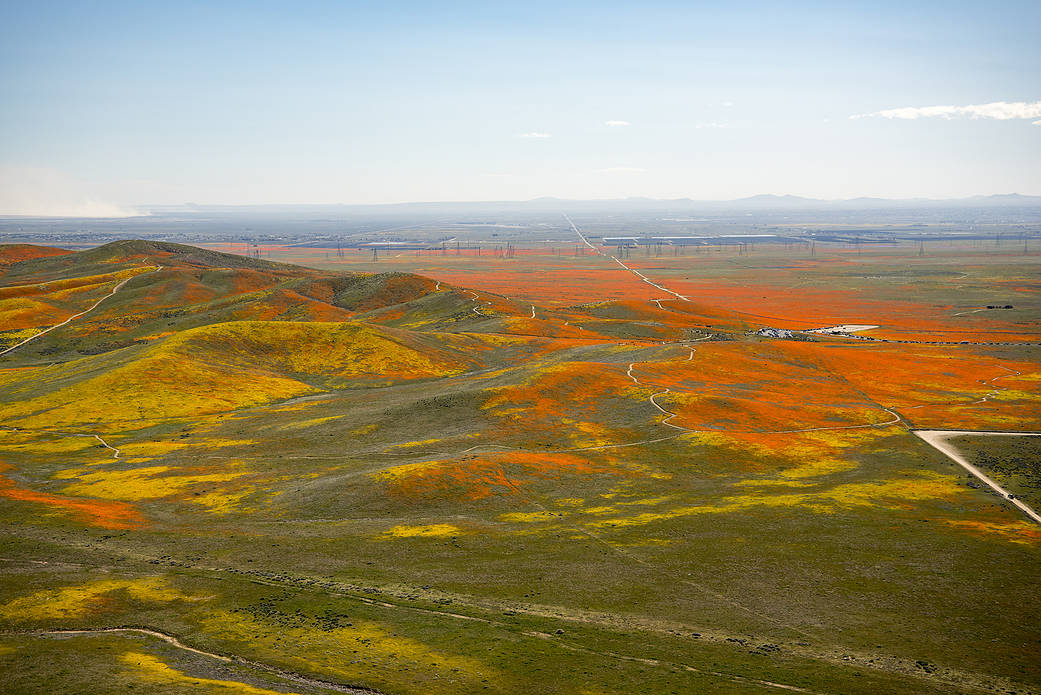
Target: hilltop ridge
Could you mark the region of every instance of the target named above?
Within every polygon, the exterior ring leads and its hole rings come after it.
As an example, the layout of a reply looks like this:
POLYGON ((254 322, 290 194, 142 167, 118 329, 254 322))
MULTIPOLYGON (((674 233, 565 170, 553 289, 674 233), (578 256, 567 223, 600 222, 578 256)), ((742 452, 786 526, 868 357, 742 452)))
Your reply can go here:
MULTIPOLYGON (((77 252, 48 253, 43 251, 23 251, 34 256, 9 269, 5 281, 15 278, 31 276, 45 278, 72 273, 94 274, 112 266, 127 267, 134 265, 155 265, 202 268, 239 268, 280 272, 294 267, 265 260, 245 257, 173 242, 142 240, 120 240, 77 252)), ((47 248, 30 245, 19 245, 24 249, 42 249, 47 248)))

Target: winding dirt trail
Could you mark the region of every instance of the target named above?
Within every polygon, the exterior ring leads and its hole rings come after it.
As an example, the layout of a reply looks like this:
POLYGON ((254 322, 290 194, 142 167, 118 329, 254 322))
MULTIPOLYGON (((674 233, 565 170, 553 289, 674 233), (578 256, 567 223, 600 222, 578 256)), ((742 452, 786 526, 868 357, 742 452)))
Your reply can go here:
MULTIPOLYGON (((60 323, 45 329, 38 333, 4 350, 0 351, 0 357, 52 331, 63 326, 80 317, 89 313, 95 309, 107 299, 115 294, 132 279, 148 273, 142 273, 140 274, 131 276, 118 283, 112 290, 87 309, 68 318, 60 323)), ((152 270, 147 272, 157 272, 163 269, 163 266, 154 266, 152 270)))
POLYGON ((481 312, 478 308, 481 304, 492 306, 492 302, 490 301, 480 302, 480 296, 475 292, 468 290, 467 292, 473 296, 472 301, 476 304, 472 309, 473 312, 479 316, 483 317, 487 317, 488 315, 481 312))
POLYGON ((230 656, 204 651, 185 644, 174 636, 151 628, 135 627, 117 627, 76 630, 59 630, 1 633, 5 635, 43 637, 86 636, 115 633, 123 633, 140 634, 160 640, 181 650, 226 663, 242 664, 268 673, 289 681, 317 688, 356 695, 380 695, 379 691, 365 688, 360 688, 312 678, 296 673, 258 662, 235 656, 230 656))
MULTIPOLYGON (((1022 372, 1000 365, 996 365, 1005 371, 1009 374, 1000 374, 988 380, 981 382, 985 385, 992 385, 995 381, 1009 377, 1009 375, 1016 376, 1021 376, 1022 372)), ((973 405, 986 402, 991 398, 997 396, 997 394, 1008 389, 998 386, 970 405, 973 405)))
POLYGON ((91 435, 96 439, 106 448, 114 452, 113 459, 120 459, 120 449, 119 449, 108 444, 100 435, 95 434, 91 435))
POLYGON ((959 436, 1041 436, 1039 432, 998 432, 953 430, 949 431, 939 430, 913 430, 914 434, 957 463, 996 492, 1005 500, 1010 502, 1020 509, 1032 520, 1041 524, 1041 515, 1020 500, 1014 497, 1006 490, 976 467, 967 461, 948 439, 959 436))
MULTIPOLYGON (((875 404, 882 410, 891 415, 892 419, 882 422, 856 425, 816 427, 782 430, 754 432, 760 434, 786 434, 819 431, 858 429, 873 427, 884 427, 902 423, 903 419, 897 412, 879 404, 875 404)), ((666 410, 654 399, 672 392, 667 386, 663 391, 657 392, 648 397, 649 402, 659 411, 668 416, 658 424, 681 430, 686 433, 698 433, 729 432, 729 430, 698 430, 684 427, 669 422, 679 414, 666 410)), ((633 369, 638 363, 629 363, 626 374, 636 385, 649 388, 654 386, 641 382, 633 373, 633 369)), ((691 361, 697 349, 690 347, 690 353, 684 361, 691 361)), ((650 443, 674 438, 674 437, 651 440, 632 444, 650 443)), ((588 450, 628 445, 607 445, 609 446, 581 449, 588 450)), ((754 433, 751 431, 735 433, 754 433)))
POLYGON ((71 437, 90 437, 96 439, 104 447, 114 452, 113 459, 120 459, 121 450, 108 444, 101 436, 97 434, 78 432, 73 432, 61 430, 37 429, 0 425, 0 430, 12 432, 26 432, 34 434, 46 434, 71 437))
MULTIPOLYGON (((677 429, 686 432, 695 432, 695 430, 673 424, 669 421, 678 416, 678 414, 664 409, 655 401, 655 397, 664 395, 670 393, 670 389, 666 386, 665 390, 652 394, 648 399, 653 406, 662 413, 669 416, 659 422, 659 424, 677 429)), ((637 386, 649 387, 650 385, 640 382, 634 374, 632 370, 637 363, 630 363, 627 371, 627 375, 637 386)), ((688 361, 692 359, 696 350, 690 347, 690 355, 685 359, 688 361)))

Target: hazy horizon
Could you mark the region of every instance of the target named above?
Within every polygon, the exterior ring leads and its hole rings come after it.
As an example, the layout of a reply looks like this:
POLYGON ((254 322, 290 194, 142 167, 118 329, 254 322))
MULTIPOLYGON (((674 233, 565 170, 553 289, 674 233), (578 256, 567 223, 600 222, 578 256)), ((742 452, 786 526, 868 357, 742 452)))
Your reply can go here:
POLYGON ((89 202, 71 214, 64 214, 60 211, 45 213, 0 212, 0 219, 118 219, 222 210, 232 213, 264 214, 321 211, 338 208, 363 210, 367 209, 428 208, 475 212, 494 206, 519 209, 551 203, 558 204, 562 212, 575 205, 591 208, 602 205, 607 209, 630 211, 637 208, 665 211, 672 209, 715 214, 728 210, 740 211, 757 210, 768 211, 859 210, 866 206, 881 211, 917 208, 959 209, 966 207, 1005 209, 1021 208, 1030 209, 1041 206, 1041 195, 1013 192, 986 195, 980 194, 956 198, 885 198, 865 196, 825 199, 807 197, 790 194, 760 194, 727 200, 635 196, 623 198, 594 198, 584 199, 543 196, 522 200, 430 200, 396 201, 381 203, 287 203, 275 202, 234 204, 210 203, 147 204, 120 208, 89 202))
POLYGON ((776 5, 752 2, 724 8, 657 1, 637 8, 618 3, 529 4, 522 8, 455 3, 433 7, 408 2, 390 8, 305 1, 289 9, 270 3, 179 4, 175 7, 112 2, 89 6, 55 2, 32 5, 5 3, 1 11, 0 83, 9 104, 0 117, 0 215, 118 217, 168 205, 346 204, 518 201, 547 197, 581 200, 641 198, 725 201, 766 194, 838 200, 862 197, 951 199, 977 195, 1041 193, 1041 45, 1035 40, 1041 9, 1035 2, 1005 2, 983 7, 932 2, 776 5))

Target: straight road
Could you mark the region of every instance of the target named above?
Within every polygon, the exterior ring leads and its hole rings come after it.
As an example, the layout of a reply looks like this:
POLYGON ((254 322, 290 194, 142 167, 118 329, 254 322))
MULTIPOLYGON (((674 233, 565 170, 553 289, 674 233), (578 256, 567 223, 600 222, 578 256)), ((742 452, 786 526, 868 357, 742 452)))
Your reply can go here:
POLYGON ((688 298, 661 285, 651 280, 640 272, 630 267, 614 256, 606 253, 589 242, 569 217, 565 213, 563 215, 572 229, 586 246, 594 250, 597 254, 611 259, 623 269, 635 275, 644 282, 674 297, 683 301, 690 301, 688 298))
POLYGON ((977 436, 1041 436, 1039 432, 999 432, 971 431, 913 430, 914 434, 960 465, 999 494, 1002 498, 1013 503, 1035 522, 1041 524, 1041 515, 1020 500, 1015 498, 1006 490, 976 467, 967 461, 962 455, 948 440, 953 437, 966 435, 977 436))

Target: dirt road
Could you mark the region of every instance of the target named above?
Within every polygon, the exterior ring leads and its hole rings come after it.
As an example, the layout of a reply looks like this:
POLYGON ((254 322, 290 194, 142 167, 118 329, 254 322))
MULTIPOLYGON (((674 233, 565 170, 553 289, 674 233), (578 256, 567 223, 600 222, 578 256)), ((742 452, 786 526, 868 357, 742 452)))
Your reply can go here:
MULTIPOLYGON (((0 357, 50 332, 67 324, 77 318, 91 312, 107 299, 117 293, 125 284, 138 275, 134 275, 125 279, 119 283, 107 294, 90 307, 84 311, 69 317, 64 321, 48 328, 0 352, 0 357)), ((162 266, 156 266, 151 272, 156 272, 162 269, 162 266)))
POLYGON ((948 440, 953 437, 966 435, 977 436, 1041 436, 1039 432, 993 432, 967 431, 913 430, 914 434, 960 465, 999 494, 1002 498, 1010 502, 1019 508, 1030 518, 1041 525, 1041 515, 1020 500, 1013 498, 1010 493, 976 467, 969 463, 955 447, 948 440))

